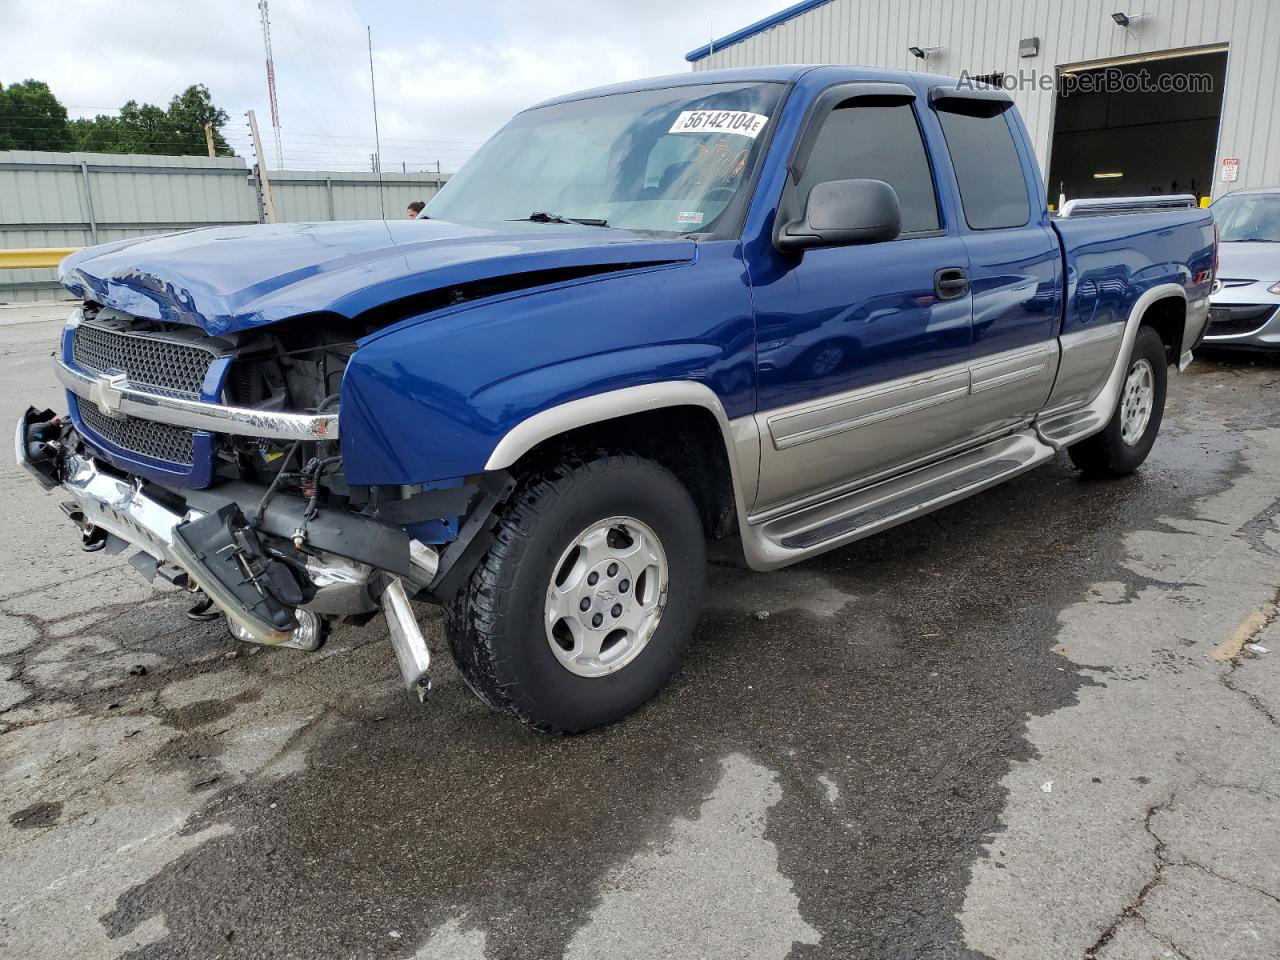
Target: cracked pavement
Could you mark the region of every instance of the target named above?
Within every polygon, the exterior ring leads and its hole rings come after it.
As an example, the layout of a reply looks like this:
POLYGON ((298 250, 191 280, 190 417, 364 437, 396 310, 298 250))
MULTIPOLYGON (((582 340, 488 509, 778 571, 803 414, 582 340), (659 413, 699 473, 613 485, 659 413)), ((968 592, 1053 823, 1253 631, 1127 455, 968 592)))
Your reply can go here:
MULTIPOLYGON (((81 554, 56 504, 11 464, 0 463, 5 500, 0 550, 0 957, 506 958, 998 958, 1002 960, 1242 960, 1280 957, 1280 413, 1280 358, 1204 358, 1172 380, 1166 424, 1149 462, 1133 477, 1105 483, 1081 481, 1065 457, 989 492, 879 537, 767 576, 716 562, 690 659, 665 693, 624 723, 579 738, 546 739, 484 709, 448 665, 436 608, 418 611, 437 662, 437 691, 425 709, 404 695, 383 624, 341 628, 318 654, 253 649, 230 641, 219 624, 188 622, 180 594, 145 583, 122 559, 81 554)), ((46 361, 64 309, 0 309, 0 409, 12 418, 27 401, 62 407, 46 361)))

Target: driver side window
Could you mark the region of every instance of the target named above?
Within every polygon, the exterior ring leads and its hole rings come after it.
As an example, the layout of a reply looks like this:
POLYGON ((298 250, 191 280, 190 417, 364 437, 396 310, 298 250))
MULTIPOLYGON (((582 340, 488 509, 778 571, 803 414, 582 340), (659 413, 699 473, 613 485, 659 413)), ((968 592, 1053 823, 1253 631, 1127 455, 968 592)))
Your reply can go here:
POLYGON ((816 138, 797 189, 797 196, 804 199, 815 184, 826 181, 864 178, 884 181, 895 189, 900 203, 903 233, 939 230, 940 222, 937 201, 929 162, 912 106, 908 104, 881 105, 855 101, 831 111, 816 138))

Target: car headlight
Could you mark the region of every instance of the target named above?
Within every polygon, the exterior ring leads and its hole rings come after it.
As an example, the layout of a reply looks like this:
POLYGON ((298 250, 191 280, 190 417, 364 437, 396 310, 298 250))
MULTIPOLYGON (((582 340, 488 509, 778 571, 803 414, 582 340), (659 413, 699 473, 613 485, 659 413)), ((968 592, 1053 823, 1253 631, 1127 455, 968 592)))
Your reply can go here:
POLYGON ((1276 295, 1280 295, 1280 282, 1276 282, 1278 283, 1273 284, 1267 288, 1267 292, 1276 295))

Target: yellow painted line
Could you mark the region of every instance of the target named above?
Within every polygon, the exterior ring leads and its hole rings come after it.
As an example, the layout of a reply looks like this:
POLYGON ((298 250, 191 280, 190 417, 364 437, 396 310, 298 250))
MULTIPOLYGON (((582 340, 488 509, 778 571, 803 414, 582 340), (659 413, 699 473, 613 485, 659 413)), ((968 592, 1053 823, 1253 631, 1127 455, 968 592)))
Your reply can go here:
POLYGON ((1244 620, 1235 630, 1230 637, 1217 644, 1209 653, 1210 659, 1222 662, 1228 662, 1240 655, 1246 643, 1260 630, 1266 625, 1268 614, 1264 611, 1257 611, 1244 620))
POLYGON ((67 256, 82 248, 31 248, 29 249, 0 249, 0 269, 22 269, 56 267, 67 256))

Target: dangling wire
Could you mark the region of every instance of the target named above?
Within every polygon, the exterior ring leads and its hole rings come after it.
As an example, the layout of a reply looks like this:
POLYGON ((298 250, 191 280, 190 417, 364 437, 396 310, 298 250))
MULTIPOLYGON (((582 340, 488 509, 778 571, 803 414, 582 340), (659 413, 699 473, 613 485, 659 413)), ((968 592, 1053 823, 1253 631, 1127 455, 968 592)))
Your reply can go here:
POLYGON ((301 446, 302 440, 298 439, 292 444, 286 454, 278 472, 267 489, 258 505, 257 512, 254 522, 254 526, 260 524, 267 504, 277 490, 286 472, 288 466, 294 455, 301 446))

